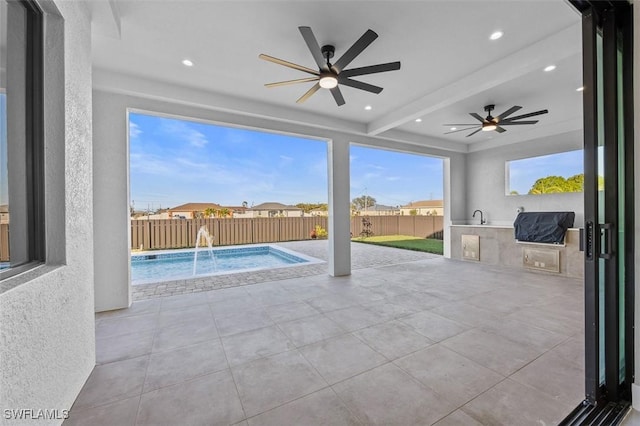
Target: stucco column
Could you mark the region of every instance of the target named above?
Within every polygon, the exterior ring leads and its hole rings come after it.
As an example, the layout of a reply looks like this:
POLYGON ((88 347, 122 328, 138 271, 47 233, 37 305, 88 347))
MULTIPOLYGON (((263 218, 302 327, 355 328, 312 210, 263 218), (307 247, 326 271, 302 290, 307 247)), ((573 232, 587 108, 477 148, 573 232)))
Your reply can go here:
POLYGON ((334 276, 341 276, 350 275, 351 271, 350 232, 350 181, 349 158, 350 153, 348 140, 334 140, 328 142, 328 202, 329 222, 328 226, 329 250, 329 275, 334 276))
POLYGON ((466 154, 457 153, 443 160, 443 168, 444 214, 443 221, 444 233, 443 237, 444 241, 444 257, 451 258, 451 246, 452 246, 450 225, 454 224, 458 224, 463 222, 466 215, 467 198, 466 173, 466 154))

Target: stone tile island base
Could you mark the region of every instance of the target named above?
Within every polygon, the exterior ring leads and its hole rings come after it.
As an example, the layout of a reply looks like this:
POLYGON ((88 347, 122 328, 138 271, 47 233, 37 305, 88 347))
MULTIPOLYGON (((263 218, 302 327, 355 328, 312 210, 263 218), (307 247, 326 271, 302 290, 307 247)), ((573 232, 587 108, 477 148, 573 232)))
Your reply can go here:
POLYGON ((551 244, 519 242, 515 240, 513 226, 476 225, 451 225, 451 258, 463 260, 462 235, 477 235, 479 239, 479 263, 492 264, 525 269, 529 271, 583 279, 584 275, 584 255, 579 249, 579 229, 570 227, 565 236, 565 244, 551 244), (559 272, 549 272, 525 266, 525 253, 527 249, 543 254, 548 254, 550 258, 557 253, 559 257, 559 272))

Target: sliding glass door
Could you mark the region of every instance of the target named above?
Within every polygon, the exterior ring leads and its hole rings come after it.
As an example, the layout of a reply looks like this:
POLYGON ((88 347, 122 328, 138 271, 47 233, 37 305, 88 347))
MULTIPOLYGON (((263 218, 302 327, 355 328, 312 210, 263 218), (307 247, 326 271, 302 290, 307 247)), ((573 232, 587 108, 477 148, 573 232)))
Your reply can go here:
POLYGON ((573 5, 583 12, 584 152, 585 170, 584 190, 585 204, 585 220, 583 238, 585 267, 585 403, 573 413, 574 419, 566 424, 589 424, 596 419, 603 424, 614 424, 619 421, 631 398, 630 387, 633 380, 633 234, 634 226, 633 193, 632 28, 632 10, 628 2, 573 1, 573 5))

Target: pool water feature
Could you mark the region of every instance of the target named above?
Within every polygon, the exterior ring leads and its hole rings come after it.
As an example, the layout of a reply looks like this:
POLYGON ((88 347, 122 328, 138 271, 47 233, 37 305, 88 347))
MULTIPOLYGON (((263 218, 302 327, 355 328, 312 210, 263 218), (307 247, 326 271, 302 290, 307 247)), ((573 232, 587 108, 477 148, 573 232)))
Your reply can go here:
POLYGON ((198 251, 191 249, 163 251, 151 251, 132 254, 131 259, 131 281, 133 285, 157 282, 233 273, 285 267, 320 262, 320 260, 274 245, 253 245, 247 246, 224 248, 214 248, 210 250, 198 251), (197 254, 197 264, 194 270, 194 259, 197 254))

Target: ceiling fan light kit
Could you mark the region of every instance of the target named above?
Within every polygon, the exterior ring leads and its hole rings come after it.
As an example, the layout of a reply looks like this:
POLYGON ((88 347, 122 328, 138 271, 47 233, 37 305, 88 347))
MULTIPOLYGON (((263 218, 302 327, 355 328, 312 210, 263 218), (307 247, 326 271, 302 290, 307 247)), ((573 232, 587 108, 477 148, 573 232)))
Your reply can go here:
POLYGON ((324 45, 321 49, 310 27, 300 26, 299 30, 309 49, 318 67, 318 71, 261 53, 258 58, 314 75, 314 77, 264 84, 268 88, 300 83, 315 82, 313 86, 295 102, 300 103, 305 101, 321 88, 330 90, 337 105, 340 106, 346 103, 338 85, 343 85, 377 94, 381 92, 384 88, 349 78, 353 77, 396 70, 400 69, 400 61, 349 69, 344 68, 351 62, 379 36, 369 28, 333 65, 330 61, 335 52, 335 47, 331 45, 324 45))
POLYGON ((472 136, 481 131, 495 131, 499 133, 503 133, 507 130, 502 126, 517 125, 530 125, 538 123, 538 120, 521 120, 523 119, 548 113, 547 109, 512 117, 510 115, 523 108, 520 106, 514 106, 494 118, 490 113, 495 109, 495 105, 485 105, 484 110, 488 115, 484 118, 476 113, 468 113, 481 123, 466 123, 444 124, 444 126, 472 126, 459 129, 456 127, 451 127, 450 131, 443 134, 448 134, 472 130, 466 137, 472 136))

